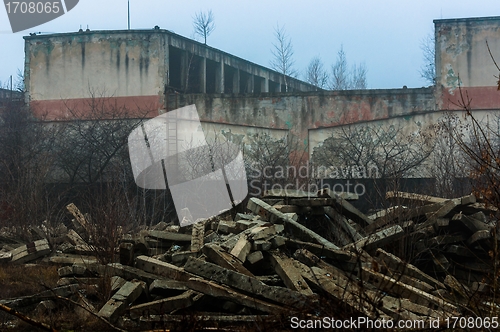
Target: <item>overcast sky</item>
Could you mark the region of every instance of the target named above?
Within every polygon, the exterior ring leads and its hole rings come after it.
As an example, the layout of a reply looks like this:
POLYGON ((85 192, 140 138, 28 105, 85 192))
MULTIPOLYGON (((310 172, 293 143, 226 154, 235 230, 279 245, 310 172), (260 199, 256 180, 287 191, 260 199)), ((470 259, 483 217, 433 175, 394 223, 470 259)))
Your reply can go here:
MULTIPOLYGON (((477 0, 473 1, 455 0, 421 0, 417 1, 397 0, 255 0, 248 1, 228 0, 186 0, 182 1, 158 0, 130 0, 131 29, 150 29, 156 25, 187 37, 193 37, 193 17, 197 11, 213 10, 216 28, 206 41, 208 45, 268 67, 272 56, 271 51, 276 25, 284 26, 293 44, 295 66, 302 76, 310 60, 319 55, 328 69, 334 61, 342 44, 349 64, 364 63, 367 69, 368 88, 381 88, 420 87, 428 85, 420 76, 419 71, 423 63, 420 45, 426 35, 433 33, 433 19, 500 16, 500 0, 477 0)), ((95 30, 127 29, 127 0, 80 0, 77 6, 65 15, 38 27, 12 34, 5 8, 0 8, 0 80, 2 84, 24 67, 24 41, 22 37, 32 32, 53 33, 73 32, 81 28, 95 30)))

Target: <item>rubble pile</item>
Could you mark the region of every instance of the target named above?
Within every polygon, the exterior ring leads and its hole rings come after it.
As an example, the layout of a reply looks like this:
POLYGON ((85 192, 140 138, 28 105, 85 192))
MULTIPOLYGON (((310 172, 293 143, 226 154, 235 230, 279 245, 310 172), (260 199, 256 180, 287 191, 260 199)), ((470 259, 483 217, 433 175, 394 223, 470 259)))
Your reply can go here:
POLYGON ((36 262, 59 265, 59 287, 32 296, 0 300, 0 304, 15 309, 36 305, 52 310, 57 297, 69 298, 78 303, 74 310, 83 310, 125 330, 163 328, 175 328, 182 324, 231 328, 265 326, 275 329, 289 328, 291 316, 307 320, 317 320, 323 317, 365 317, 375 320, 438 320, 442 323, 448 318, 498 312, 494 297, 498 266, 496 228, 492 217, 498 211, 477 201, 474 195, 450 199, 400 192, 388 192, 386 198, 393 205, 372 215, 364 215, 348 201, 356 199, 353 194, 339 195, 324 189, 316 193, 307 193, 294 190, 273 190, 266 192, 263 198, 249 198, 246 213, 230 214, 199 221, 186 228, 162 223, 135 233, 123 234, 116 250, 117 261, 104 265, 99 258, 99 248, 92 244, 89 229, 93 226, 73 203, 67 207, 74 217, 70 228, 63 225, 51 231, 39 231, 40 240, 21 245, 5 244, 0 254, 0 263, 5 264, 36 262), (109 291, 109 299, 104 305, 96 303, 92 294, 104 291, 109 291))

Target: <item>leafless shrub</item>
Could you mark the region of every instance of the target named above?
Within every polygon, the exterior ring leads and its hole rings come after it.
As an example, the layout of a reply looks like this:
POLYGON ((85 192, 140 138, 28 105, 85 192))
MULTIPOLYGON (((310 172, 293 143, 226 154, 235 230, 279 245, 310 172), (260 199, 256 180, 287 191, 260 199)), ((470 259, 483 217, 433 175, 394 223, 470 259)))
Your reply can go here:
POLYGON ((319 56, 315 56, 310 62, 306 70, 305 80, 309 83, 321 89, 325 88, 328 82, 329 77, 328 74, 324 68, 323 63, 319 56))
POLYGON ((436 84, 436 79, 435 56, 435 39, 433 34, 429 34, 420 42, 420 47, 422 51, 422 56, 424 62, 420 69, 420 73, 422 78, 428 83, 432 85, 436 84))
POLYGON ((207 38, 213 31, 215 29, 214 16, 211 10, 206 13, 202 12, 198 12, 193 19, 194 32, 198 35, 204 39, 204 44, 208 43, 207 42, 207 38))
POLYGON ((364 64, 354 65, 349 69, 347 58, 342 46, 338 53, 336 62, 332 65, 331 69, 330 82, 330 89, 333 90, 367 89, 367 77, 366 79, 367 69, 364 64))
POLYGON ((28 226, 33 226, 42 221, 50 218, 56 210, 57 201, 47 199, 50 195, 50 188, 47 184, 50 170, 54 162, 53 144, 57 136, 57 130, 32 117, 28 108, 21 103, 10 103, 0 110, 0 221, 4 225, 14 225, 20 229, 27 230, 28 226))

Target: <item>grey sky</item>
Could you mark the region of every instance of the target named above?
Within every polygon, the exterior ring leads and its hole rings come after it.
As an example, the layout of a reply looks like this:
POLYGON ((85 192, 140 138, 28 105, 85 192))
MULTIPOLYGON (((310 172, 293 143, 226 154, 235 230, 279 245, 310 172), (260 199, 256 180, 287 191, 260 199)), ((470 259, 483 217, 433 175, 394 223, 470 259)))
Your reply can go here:
MULTIPOLYGON (((272 44, 274 40, 273 29, 277 24, 284 25, 294 47, 295 67, 302 75, 310 60, 319 55, 328 69, 334 61, 342 44, 350 65, 364 62, 368 70, 367 79, 369 88, 379 88, 420 87, 428 84, 420 77, 419 70, 422 64, 421 40, 433 30, 433 19, 493 16, 500 16, 500 0, 453 1, 445 0, 421 0, 417 1, 397 0, 330 0, 254 0, 250 1, 224 0, 195 0, 179 1, 157 0, 130 0, 132 29, 150 29, 156 25, 187 37, 193 37, 192 18, 197 11, 211 9, 215 17, 216 28, 207 41, 208 45, 265 66, 269 66, 272 44)), ((57 33, 77 31, 81 26, 84 30, 88 25, 91 30, 127 29, 127 0, 80 0, 79 4, 70 12, 59 18, 30 30, 12 34, 5 9, 0 7, 0 80, 2 84, 24 67, 24 42, 22 37, 32 32, 57 33)))

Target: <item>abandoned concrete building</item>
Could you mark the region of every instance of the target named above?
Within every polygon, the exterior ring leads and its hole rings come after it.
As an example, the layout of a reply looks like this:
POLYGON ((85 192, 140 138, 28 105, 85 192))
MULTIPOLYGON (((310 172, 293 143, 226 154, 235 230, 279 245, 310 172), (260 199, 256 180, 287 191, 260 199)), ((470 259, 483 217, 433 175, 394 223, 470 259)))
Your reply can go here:
POLYGON ((289 134, 299 139, 309 154, 339 126, 356 123, 402 123, 411 131, 415 124, 435 123, 447 111, 458 111, 459 86, 466 90, 472 101, 471 106, 479 117, 500 110, 500 96, 494 75, 498 74, 487 47, 486 40, 492 53, 500 63, 500 17, 448 19, 435 20, 436 85, 424 88, 376 89, 344 91, 321 91, 305 82, 289 78, 286 93, 282 74, 163 29, 112 31, 83 31, 71 33, 25 36, 25 70, 26 100, 37 115, 51 121, 69 119, 68 107, 83 107, 89 97, 109 97, 113 103, 127 106, 132 109, 147 109, 150 117, 187 105, 195 104, 203 124, 218 130, 225 130, 243 136, 257 132, 265 132, 274 137, 282 137, 289 134))

